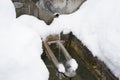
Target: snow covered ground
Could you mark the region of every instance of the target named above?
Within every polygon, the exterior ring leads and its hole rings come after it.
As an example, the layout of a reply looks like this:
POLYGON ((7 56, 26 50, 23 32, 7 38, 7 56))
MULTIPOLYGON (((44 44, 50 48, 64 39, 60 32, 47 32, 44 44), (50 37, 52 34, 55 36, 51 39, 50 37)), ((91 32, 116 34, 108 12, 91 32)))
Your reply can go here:
POLYGON ((94 56, 96 56, 107 64, 107 65, 116 76, 120 78, 120 44, 119 46, 120 40, 120 36, 119 38, 120 32, 120 8, 119 10, 120 5, 120 1, 119 0, 113 1, 115 0, 99 0, 101 1, 95 0, 88 0, 82 5, 81 9, 74 13, 70 15, 61 16, 53 22, 53 24, 49 27, 55 26, 53 25, 58 25, 58 26, 55 27, 64 27, 64 29, 70 30, 72 31, 74 35, 76 35, 78 39, 79 39, 83 42, 85 46, 87 46, 89 50, 91 50, 94 56), (59 25, 57 24, 59 23, 59 25))
POLYGON ((26 26, 28 25, 20 24, 19 25, 19 21, 16 19, 15 10, 15 9, 11 1, 9 0, 0 0, 0 80, 48 80, 49 76, 49 73, 45 65, 42 60, 41 58, 40 60, 40 56, 42 53, 42 42, 39 36, 36 32, 31 29, 26 26))
POLYGON ((64 33, 68 33, 70 31, 72 31, 75 36, 82 41, 84 45, 88 47, 88 49, 92 52, 94 56, 97 56, 100 60, 104 61, 113 73, 120 79, 120 61, 119 63, 120 57, 120 44, 119 46, 120 40, 119 36, 120 34, 120 19, 120 8, 119 10, 120 4, 119 6, 120 2, 119 0, 113 1, 115 0, 99 0, 101 1, 95 0, 87 0, 81 7, 79 10, 74 13, 73 14, 60 16, 60 17, 55 19, 53 23, 49 26, 46 26, 42 21, 42 24, 38 22, 31 16, 29 16, 25 15, 20 17, 19 19, 23 17, 25 18, 23 22, 27 23, 30 22, 30 21, 28 20, 33 20, 35 21, 31 21, 31 23, 32 26, 29 27, 31 27, 40 34, 43 39, 48 35, 51 34, 59 34, 62 30, 64 33), (38 23, 35 25, 43 25, 41 26, 33 26, 33 25, 32 22, 38 23))
POLYGON ((120 0, 88 0, 83 4, 79 10, 72 14, 68 15, 63 15, 58 18, 55 19, 53 23, 49 26, 47 25, 43 22, 32 16, 27 15, 23 15, 15 20, 15 14, 13 6, 10 0, 2 0, 0 4, 0 66, 1 64, 0 68, 0 79, 3 80, 14 80, 47 80, 49 74, 47 69, 43 62, 39 57, 42 52, 41 41, 40 37, 44 40, 48 35, 53 34, 58 34, 62 31, 65 33, 72 31, 75 36, 82 41, 84 45, 88 47, 88 49, 92 52, 94 56, 96 56, 100 59, 105 62, 112 72, 120 79, 120 61, 119 63, 120 57, 120 44, 119 46, 120 40, 120 36, 119 38, 120 32, 120 8, 119 10, 120 4, 120 0), (47 77, 43 77, 43 75, 45 76, 47 77), (2 8, 5 7, 4 9, 2 8))

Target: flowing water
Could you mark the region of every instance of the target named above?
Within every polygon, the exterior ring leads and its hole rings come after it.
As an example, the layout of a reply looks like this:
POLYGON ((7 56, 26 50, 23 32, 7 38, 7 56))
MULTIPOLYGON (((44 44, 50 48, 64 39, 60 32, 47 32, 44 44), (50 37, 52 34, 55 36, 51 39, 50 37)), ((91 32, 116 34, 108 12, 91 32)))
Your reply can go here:
MULTIPOLYGON (((103 62, 99 60, 95 57, 93 57, 92 53, 73 35, 71 34, 73 33, 68 34, 70 35, 65 35, 61 34, 58 36, 54 35, 53 37, 53 35, 48 37, 47 41, 51 40, 49 41, 61 40, 61 39, 65 41, 65 43, 63 43, 64 46, 69 53, 72 57, 73 58, 77 61, 78 65, 78 69, 76 71, 77 74, 73 77, 71 78, 66 76, 62 73, 58 72, 58 71, 51 60, 50 61, 49 57, 46 52, 44 48, 44 53, 42 54, 42 58, 44 61, 50 73, 49 80, 118 80, 111 72, 103 62), (97 69, 97 73, 96 71, 97 69), (99 72, 99 76, 98 74, 99 72)), ((57 43, 52 43, 54 44, 49 45, 50 48, 53 52, 55 56, 58 60, 58 62, 60 62, 64 64, 66 63, 66 59, 64 55, 63 56, 61 49, 59 48, 61 47, 55 44, 57 43)))
MULTIPOLYGON (((76 72, 77 72, 77 75, 75 77, 71 78, 67 77, 61 73, 58 72, 52 64, 52 63, 48 58, 47 56, 43 55, 43 59, 45 63, 46 64, 48 69, 49 69, 50 75, 50 76, 49 80, 97 80, 94 76, 86 67, 80 58, 76 55, 74 54, 76 54, 73 49, 69 48, 68 51, 69 53, 70 51, 71 56, 75 59, 76 59, 77 62, 79 66, 76 72)), ((54 54, 57 58, 59 62, 65 63, 66 60, 64 56, 60 51, 59 46, 56 46, 56 44, 52 44, 50 47, 52 50, 54 54)))

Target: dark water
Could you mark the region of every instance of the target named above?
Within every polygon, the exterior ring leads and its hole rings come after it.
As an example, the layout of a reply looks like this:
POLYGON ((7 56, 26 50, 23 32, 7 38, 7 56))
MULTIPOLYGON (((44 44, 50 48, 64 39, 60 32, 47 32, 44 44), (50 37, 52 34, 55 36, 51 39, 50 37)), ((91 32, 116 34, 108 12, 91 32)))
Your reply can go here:
MULTIPOLYGON (((49 80, 97 80, 93 74, 88 70, 82 61, 78 56, 79 55, 74 55, 76 54, 74 50, 70 48, 68 48, 68 52, 70 52, 71 56, 76 60, 79 66, 76 72, 77 72, 77 75, 75 77, 71 78, 69 78, 65 76, 61 73, 58 72, 55 68, 50 60, 49 60, 47 55, 45 55, 45 52, 42 56, 42 57, 44 61, 47 66, 48 70, 49 70, 50 74, 49 80)), ((52 45, 50 46, 58 60, 60 61, 58 62, 65 62, 65 58, 64 57, 60 52, 60 51, 56 45, 52 45)))
POLYGON ((78 53, 74 53, 76 52, 72 49, 70 48, 69 47, 68 52, 72 54, 70 55, 75 59, 76 59, 77 62, 79 66, 77 70, 77 76, 78 76, 82 79, 76 79, 79 80, 97 80, 93 74, 88 70, 82 61, 77 54, 78 53), (76 55, 75 56, 75 54, 76 54, 76 55))

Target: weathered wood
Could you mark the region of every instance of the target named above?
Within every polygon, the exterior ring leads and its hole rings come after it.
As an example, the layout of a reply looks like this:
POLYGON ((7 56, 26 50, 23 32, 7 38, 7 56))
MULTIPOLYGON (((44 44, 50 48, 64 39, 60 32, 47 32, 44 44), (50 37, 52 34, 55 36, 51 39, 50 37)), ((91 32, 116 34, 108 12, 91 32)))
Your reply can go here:
POLYGON ((110 72, 112 71, 109 71, 108 67, 104 64, 105 63, 99 60, 95 57, 94 57, 90 51, 78 40, 74 35, 72 41, 72 42, 70 46, 71 47, 75 50, 77 56, 78 55, 79 56, 84 63, 84 64, 92 73, 92 75, 93 73, 95 77, 96 75, 97 80, 102 80, 104 76, 106 78, 106 80, 109 80, 107 79, 112 80, 119 80, 110 72), (100 68, 97 67, 101 66, 100 67, 100 68), (104 72, 104 75, 103 74, 104 72))
POLYGON ((50 58, 54 64, 57 69, 59 63, 55 56, 54 55, 54 54, 50 48, 45 41, 44 43, 43 41, 44 45, 44 46, 50 58))
POLYGON ((62 51, 64 55, 67 60, 67 61, 73 58, 69 55, 69 53, 68 52, 60 41, 58 39, 57 43, 60 47, 60 48, 62 51))
MULTIPOLYGON (((49 45, 56 43, 57 43, 57 39, 56 41, 49 41, 48 44, 49 45)), ((65 41, 61 40, 60 41, 61 43, 65 43, 65 41)))
MULTIPOLYGON (((81 60, 81 61, 88 71, 88 74, 90 70, 90 74, 94 76, 97 80, 104 80, 102 79, 109 80, 118 80, 111 72, 105 64, 105 63, 101 61, 96 57, 94 57, 90 51, 81 43, 83 42, 80 42, 73 34, 72 38, 69 38, 69 36, 67 35, 61 35, 61 39, 60 37, 61 40, 60 39, 59 41, 59 37, 55 35, 55 36, 54 35, 50 36, 45 40, 49 43, 47 44, 57 44, 60 48, 62 52, 64 55, 68 56, 68 57, 67 61, 68 60, 70 59, 69 54, 69 53, 73 56, 76 55, 78 56, 79 60, 81 60), (70 45, 67 46, 67 48, 64 47, 64 45, 69 44, 69 41, 70 41, 70 45), (61 41, 62 40, 64 40, 65 42, 63 45, 61 41), (70 53, 67 52, 65 51, 70 51, 68 52, 70 53), (68 50, 63 50, 66 49, 67 49, 68 50), (66 54, 63 53, 68 53, 66 54), (68 40, 70 39, 72 40, 68 40), (62 49, 61 47, 62 45, 62 49)), ((67 73, 67 69, 65 65, 66 71, 67 73)))

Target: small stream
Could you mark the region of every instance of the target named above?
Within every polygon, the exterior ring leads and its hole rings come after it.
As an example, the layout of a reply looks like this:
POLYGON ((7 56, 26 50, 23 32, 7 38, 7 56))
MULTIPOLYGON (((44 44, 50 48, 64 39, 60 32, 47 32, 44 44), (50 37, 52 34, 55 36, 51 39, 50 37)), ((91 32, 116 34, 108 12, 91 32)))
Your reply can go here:
MULTIPOLYGON (((76 72, 77 72, 77 75, 71 78, 67 77, 61 73, 58 72, 52 64, 52 62, 50 61, 45 53, 42 55, 42 57, 44 61, 47 66, 48 70, 49 70, 50 74, 49 80, 97 80, 93 74, 88 70, 80 58, 76 55, 74 54, 76 54, 73 49, 69 48, 68 47, 68 51, 71 55, 77 62, 79 66, 76 72)), ((59 51, 59 47, 54 44, 53 43, 50 47, 52 50, 54 54, 57 58, 59 62, 65 63, 65 58, 61 52, 59 51)))
MULTIPOLYGON (((61 35, 50 35, 46 40, 47 42, 52 41, 61 40, 65 41, 62 43, 68 52, 71 56, 73 58, 77 61, 78 65, 78 69, 76 71, 77 74, 73 77, 70 77, 72 78, 66 76, 62 73, 58 72, 57 68, 55 66, 51 60, 49 55, 48 55, 46 50, 45 52, 45 48, 44 46, 44 51, 42 55, 43 56, 41 56, 47 67, 50 73, 49 80, 118 80, 118 78, 117 78, 113 75, 109 69, 104 63, 104 62, 101 61, 92 55, 92 53, 83 45, 81 41, 80 41, 71 33, 70 33, 66 35, 63 35, 61 32, 61 35)), ((60 51, 60 46, 56 45, 56 43, 52 43, 54 44, 49 45, 50 49, 51 49, 55 56, 58 60, 58 62, 60 62, 64 64, 65 66, 66 60, 66 59, 61 50, 60 51)))

